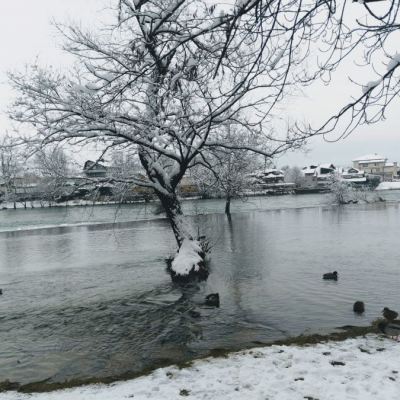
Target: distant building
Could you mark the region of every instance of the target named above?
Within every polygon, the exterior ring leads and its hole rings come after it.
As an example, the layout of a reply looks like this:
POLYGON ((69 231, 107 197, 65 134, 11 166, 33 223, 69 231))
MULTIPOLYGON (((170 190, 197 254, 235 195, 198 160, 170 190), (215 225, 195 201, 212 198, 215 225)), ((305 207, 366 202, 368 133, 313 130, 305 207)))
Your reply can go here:
POLYGON ((284 173, 282 170, 276 169, 267 169, 263 171, 258 173, 258 176, 263 182, 268 183, 276 183, 283 182, 284 180, 284 173))
POLYGON ((83 170, 84 175, 89 178, 103 178, 107 176, 107 167, 102 164, 98 162, 94 162, 90 160, 89 160, 85 162, 83 170))
POLYGON ((318 166, 319 165, 311 165, 302 168, 302 173, 303 173, 305 178, 312 180, 315 175, 315 172, 318 166))
POLYGON ((351 167, 353 168, 344 169, 342 170, 340 176, 341 174, 342 179, 348 182, 364 184, 365 183, 367 183, 367 179, 364 171, 351 167))
POLYGON ((249 182, 251 183, 252 191, 255 193, 259 192, 271 194, 284 194, 289 193, 294 190, 295 184, 293 183, 288 183, 284 182, 285 176, 284 172, 279 169, 273 168, 271 169, 260 170, 248 175, 249 182))
POLYGON ((397 177, 400 169, 397 162, 388 162, 386 157, 385 157, 376 153, 362 156, 352 160, 354 168, 365 171, 365 173, 380 176, 384 180, 392 180, 397 177))
POLYGON ((342 172, 342 176, 344 179, 348 179, 364 177, 365 176, 365 172, 356 168, 347 168, 349 169, 344 169, 342 172))
POLYGON ((304 176, 308 182, 313 181, 313 182, 318 181, 324 181, 328 180, 331 175, 336 172, 336 168, 333 164, 327 163, 323 163, 325 164, 313 165, 303 167, 302 172, 304 176))
POLYGON ((324 181, 328 180, 331 176, 331 175, 335 173, 336 169, 336 167, 332 164, 326 163, 324 164, 320 164, 315 170, 315 176, 317 181, 324 181))
POLYGON ((265 184, 280 183, 284 181, 284 172, 281 170, 273 168, 274 169, 270 169, 260 170, 250 174, 248 176, 253 183, 258 184, 265 184))

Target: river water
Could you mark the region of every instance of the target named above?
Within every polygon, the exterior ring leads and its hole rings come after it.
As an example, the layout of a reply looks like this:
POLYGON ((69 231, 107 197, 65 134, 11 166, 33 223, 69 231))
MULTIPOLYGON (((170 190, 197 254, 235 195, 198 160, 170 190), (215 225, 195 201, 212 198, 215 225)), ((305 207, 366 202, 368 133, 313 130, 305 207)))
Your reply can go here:
POLYGON ((363 325, 378 317, 384 306, 400 309, 399 239, 400 233, 400 192, 382 192, 387 202, 332 207, 329 195, 289 196, 254 198, 245 203, 235 202, 231 207, 235 211, 230 221, 222 213, 223 201, 187 201, 184 207, 200 233, 208 235, 213 245, 210 262, 211 274, 206 282, 184 288, 173 284, 165 270, 165 258, 174 252, 175 244, 167 222, 154 213, 155 205, 130 205, 117 209, 113 206, 0 211, 0 287, 4 290, 0 300, 0 381, 7 379, 24 383, 42 380, 58 381, 120 375, 129 372, 139 372, 163 362, 178 362, 207 354, 212 349, 237 349, 324 328, 331 328, 347 324, 363 325), (204 296, 214 292, 220 293, 221 308, 209 308, 204 305, 204 296), (352 305, 357 299, 366 302, 366 313, 360 317, 353 314, 352 305), (339 272, 339 282, 322 281, 321 274, 335 270, 339 272))

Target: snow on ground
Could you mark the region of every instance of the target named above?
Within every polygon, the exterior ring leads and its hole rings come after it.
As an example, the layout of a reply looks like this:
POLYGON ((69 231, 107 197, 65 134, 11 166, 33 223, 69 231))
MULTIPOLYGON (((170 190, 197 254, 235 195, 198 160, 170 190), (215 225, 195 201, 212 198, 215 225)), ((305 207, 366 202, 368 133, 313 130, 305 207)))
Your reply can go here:
POLYGON ((377 186, 375 190, 389 190, 400 189, 400 181, 395 181, 393 182, 382 182, 377 186))
POLYGON ((106 385, 96 385, 48 393, 28 395, 11 392, 0 394, 0 400, 103 400, 142 399, 165 400, 181 399, 212 400, 238 399, 261 400, 298 400, 310 399, 329 400, 336 399, 357 400, 384 400, 399 399, 400 391, 400 343, 393 340, 372 335, 348 340, 342 342, 329 342, 305 347, 293 346, 274 346, 243 351, 232 354, 226 358, 210 358, 194 362, 192 366, 183 369, 173 366, 156 370, 152 374, 129 381, 106 385))

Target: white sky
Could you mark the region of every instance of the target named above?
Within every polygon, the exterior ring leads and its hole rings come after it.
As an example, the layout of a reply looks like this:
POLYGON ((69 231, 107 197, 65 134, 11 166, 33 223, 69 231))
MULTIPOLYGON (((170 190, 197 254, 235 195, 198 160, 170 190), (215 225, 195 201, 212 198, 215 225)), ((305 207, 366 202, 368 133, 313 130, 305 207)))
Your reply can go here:
MULTIPOLYGON (((61 40, 55 29, 51 24, 52 19, 63 22, 80 21, 85 26, 99 26, 99 21, 105 18, 104 8, 110 4, 112 0, 0 0, 0 134, 12 128, 4 113, 12 98, 12 93, 7 83, 6 71, 23 68, 25 64, 33 63, 37 56, 41 64, 60 66, 67 65, 72 61, 61 51, 61 40)), ((312 139, 308 144, 309 153, 305 154, 302 152, 290 153, 277 160, 278 165, 288 164, 301 166, 306 164, 322 162, 332 162, 341 165, 350 164, 352 158, 365 154, 378 152, 393 161, 400 161, 400 142, 399 138, 400 124, 400 103, 396 102, 389 110, 386 121, 370 126, 362 126, 347 139, 334 143, 327 143, 320 137, 312 139)), ((317 120, 333 111, 336 106, 344 104, 350 93, 360 93, 349 82, 347 75, 362 77, 364 72, 352 63, 348 67, 348 71, 341 71, 328 88, 320 85, 307 92, 306 96, 289 101, 284 113, 304 116, 311 120, 317 120)), ((352 13, 362 12, 361 5, 354 3, 352 13)), ((370 80, 365 77, 365 83, 370 80)))

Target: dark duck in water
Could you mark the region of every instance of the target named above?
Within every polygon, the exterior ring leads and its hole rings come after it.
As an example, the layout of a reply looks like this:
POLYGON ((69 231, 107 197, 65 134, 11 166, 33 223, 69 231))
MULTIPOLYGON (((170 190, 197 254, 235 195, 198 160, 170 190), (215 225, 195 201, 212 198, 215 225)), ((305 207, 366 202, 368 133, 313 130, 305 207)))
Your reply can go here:
POLYGON ((337 271, 335 271, 331 273, 326 273, 323 275, 323 279, 326 280, 333 280, 337 281, 338 279, 338 275, 337 271))
POLYGON ((398 317, 398 313, 397 312, 390 309, 386 307, 385 307, 382 312, 383 315, 385 319, 389 321, 393 321, 398 317))

